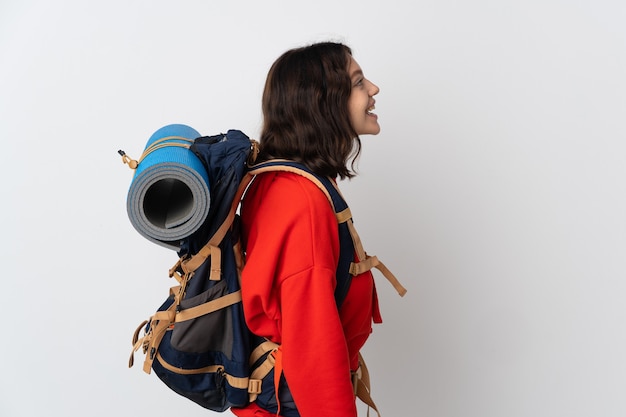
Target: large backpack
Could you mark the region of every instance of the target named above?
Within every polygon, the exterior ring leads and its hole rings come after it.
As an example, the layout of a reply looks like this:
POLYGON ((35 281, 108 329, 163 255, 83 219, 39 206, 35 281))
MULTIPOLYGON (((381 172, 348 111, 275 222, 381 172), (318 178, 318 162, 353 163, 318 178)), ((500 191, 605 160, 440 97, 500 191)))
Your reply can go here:
MULTIPOLYGON (((133 336, 133 349, 128 366, 133 367, 134 353, 141 348, 145 356, 143 369, 147 374, 153 370, 166 385, 179 394, 210 410, 221 412, 231 407, 242 407, 255 400, 270 408, 277 405, 278 400, 267 396, 268 384, 274 384, 274 353, 279 346, 251 333, 245 323, 241 299, 240 276, 245 263, 240 241, 237 210, 243 195, 255 175, 271 171, 286 171, 296 173, 312 180, 327 197, 337 216, 340 242, 340 257, 337 272, 336 302, 339 308, 348 291, 352 277, 376 266, 403 296, 406 291, 384 265, 376 258, 365 253, 353 225, 350 211, 333 180, 314 174, 303 165, 288 160, 274 160, 251 166, 258 150, 257 144, 240 131, 230 130, 225 134, 195 138, 189 149, 202 161, 208 173, 211 198, 211 206, 206 220, 198 230, 180 242, 179 259, 169 272, 169 276, 176 279, 177 284, 171 288, 165 301, 150 318, 139 325, 133 336), (355 251, 362 261, 355 264, 353 260, 355 251)), ((363 378, 354 378, 355 393, 371 407, 375 407, 369 396, 369 382, 365 367, 363 378)), ((136 167, 137 163, 124 155, 124 161, 136 167)), ((290 400, 281 398, 281 402, 290 400)))

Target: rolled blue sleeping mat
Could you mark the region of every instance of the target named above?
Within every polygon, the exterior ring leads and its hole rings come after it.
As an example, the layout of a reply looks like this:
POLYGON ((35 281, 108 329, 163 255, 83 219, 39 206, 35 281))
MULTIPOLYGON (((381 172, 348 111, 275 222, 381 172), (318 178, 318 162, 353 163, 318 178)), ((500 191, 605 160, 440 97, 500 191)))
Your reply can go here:
POLYGON ((208 214, 210 205, 209 179, 205 168, 200 160, 189 148, 195 139, 201 136, 197 131, 187 125, 173 124, 160 128, 150 137, 137 167, 128 192, 127 201, 127 212, 133 227, 143 236, 153 242, 170 249, 179 250, 182 240, 194 233, 202 225, 208 214))

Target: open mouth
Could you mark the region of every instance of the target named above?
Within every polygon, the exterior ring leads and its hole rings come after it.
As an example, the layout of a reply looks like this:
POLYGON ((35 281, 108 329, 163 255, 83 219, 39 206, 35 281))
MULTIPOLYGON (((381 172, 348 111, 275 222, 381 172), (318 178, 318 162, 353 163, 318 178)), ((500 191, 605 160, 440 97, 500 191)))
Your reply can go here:
POLYGON ((373 111, 375 108, 375 106, 374 105, 370 106, 370 107, 366 109, 366 113, 369 115, 373 115, 374 114, 373 111))

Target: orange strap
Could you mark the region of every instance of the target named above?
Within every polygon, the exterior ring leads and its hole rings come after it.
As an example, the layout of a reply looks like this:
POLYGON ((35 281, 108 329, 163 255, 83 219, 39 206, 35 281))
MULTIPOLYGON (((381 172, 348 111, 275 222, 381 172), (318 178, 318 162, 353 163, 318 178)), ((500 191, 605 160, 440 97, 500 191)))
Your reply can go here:
POLYGON ((370 379, 369 372, 361 353, 359 353, 359 367, 356 372, 353 373, 352 378, 353 386, 355 395, 364 403, 368 406, 367 415, 369 417, 370 409, 374 409, 379 417, 381 416, 371 396, 370 379))
POLYGON ((281 407, 280 406, 279 391, 280 379, 282 375, 283 371, 282 358, 282 350, 280 346, 273 353, 275 359, 274 368, 274 382, 275 394, 277 405, 277 409, 276 416, 279 417, 281 407))
POLYGON ((279 345, 268 340, 267 340, 253 350, 250 356, 250 366, 256 363, 264 354, 269 353, 264 361, 256 368, 252 372, 249 379, 248 391, 249 395, 249 401, 254 402, 262 391, 262 382, 264 377, 274 368, 275 362, 274 352, 278 349, 279 345))

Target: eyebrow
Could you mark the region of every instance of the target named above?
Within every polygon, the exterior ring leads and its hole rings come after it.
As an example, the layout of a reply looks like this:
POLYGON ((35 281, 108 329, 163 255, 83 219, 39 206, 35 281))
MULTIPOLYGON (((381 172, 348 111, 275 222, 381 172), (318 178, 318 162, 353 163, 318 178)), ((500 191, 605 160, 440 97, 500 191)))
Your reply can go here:
POLYGON ((356 76, 363 76, 363 72, 360 68, 359 70, 357 70, 350 75, 351 78, 354 78, 356 76))

